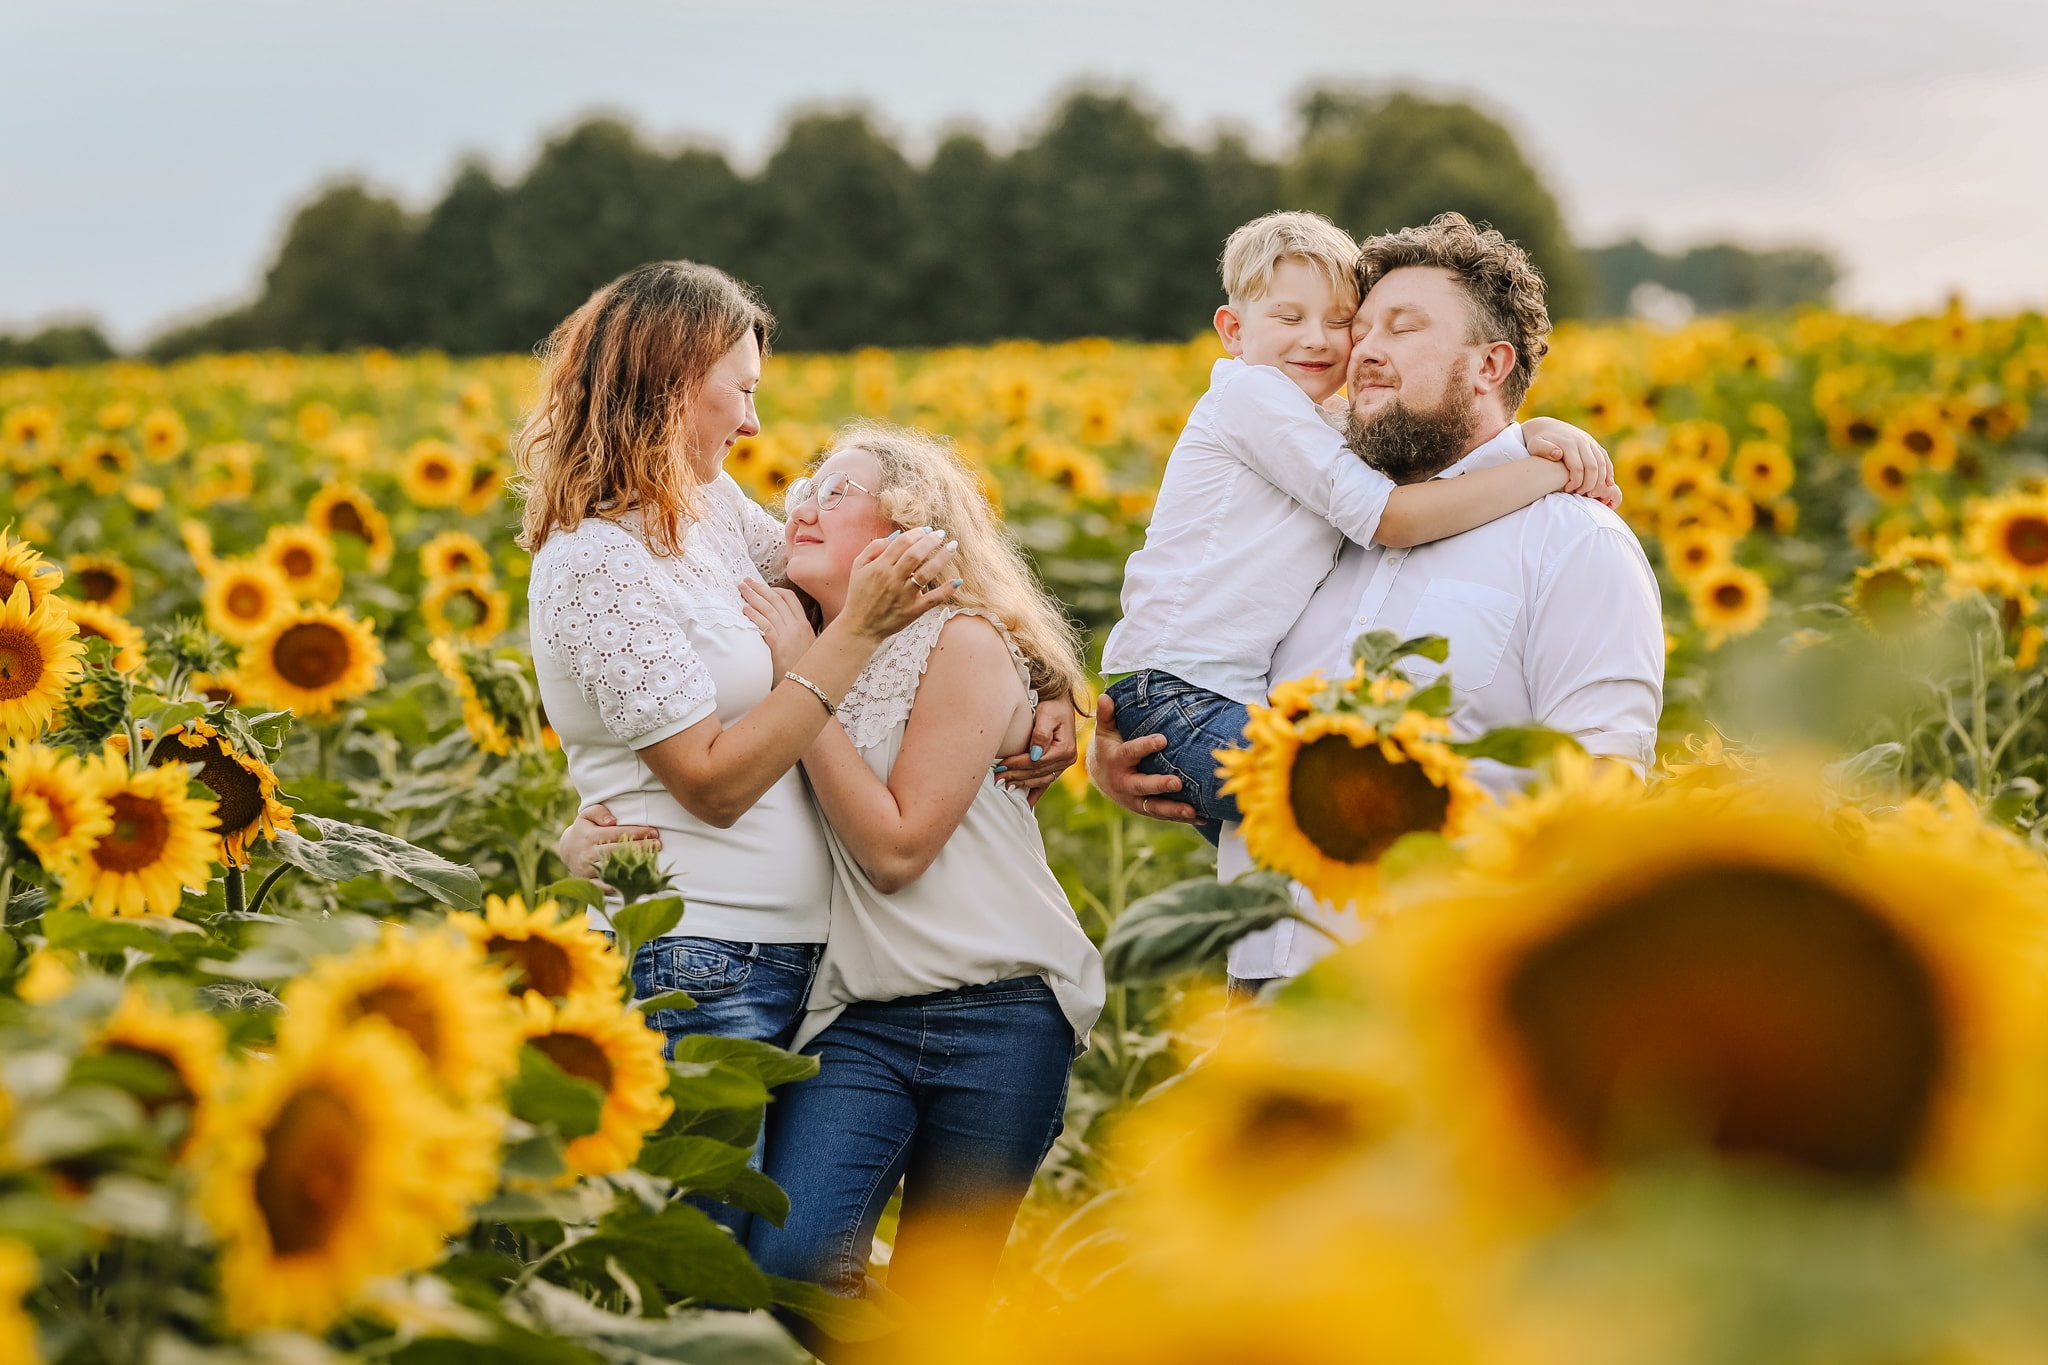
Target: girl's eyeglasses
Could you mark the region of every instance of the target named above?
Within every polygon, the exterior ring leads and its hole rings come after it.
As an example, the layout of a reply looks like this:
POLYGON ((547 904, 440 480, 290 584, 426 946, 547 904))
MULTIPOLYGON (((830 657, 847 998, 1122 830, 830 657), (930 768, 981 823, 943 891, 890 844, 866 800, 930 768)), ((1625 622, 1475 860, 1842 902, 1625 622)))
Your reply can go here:
POLYGON ((818 479, 803 476, 786 487, 784 503, 786 514, 793 514, 814 497, 821 512, 832 510, 840 504, 849 489, 873 496, 874 491, 866 488, 842 473, 835 472, 818 479))

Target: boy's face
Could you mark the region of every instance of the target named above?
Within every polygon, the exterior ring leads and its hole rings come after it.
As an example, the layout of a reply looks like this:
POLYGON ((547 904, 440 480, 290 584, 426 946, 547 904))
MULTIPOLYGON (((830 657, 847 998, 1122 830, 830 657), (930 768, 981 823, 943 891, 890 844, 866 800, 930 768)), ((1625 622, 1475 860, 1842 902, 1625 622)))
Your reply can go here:
POLYGON ((1275 267, 1271 288, 1260 298, 1231 303, 1219 309, 1214 322, 1227 352, 1249 364, 1273 366, 1289 376, 1314 401, 1320 403, 1343 387, 1351 350, 1351 321, 1358 302, 1347 293, 1336 292, 1321 274, 1301 259, 1284 259, 1275 267))

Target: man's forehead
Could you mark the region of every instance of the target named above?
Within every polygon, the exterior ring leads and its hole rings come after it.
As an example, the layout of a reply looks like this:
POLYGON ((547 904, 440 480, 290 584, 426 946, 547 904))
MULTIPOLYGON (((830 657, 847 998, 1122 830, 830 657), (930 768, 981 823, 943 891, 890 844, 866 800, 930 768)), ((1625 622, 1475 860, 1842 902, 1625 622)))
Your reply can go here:
POLYGON ((1401 310, 1426 311, 1431 307, 1456 298, 1457 279, 1452 271, 1439 266, 1405 266, 1390 272, 1377 281, 1361 301, 1358 316, 1401 310))

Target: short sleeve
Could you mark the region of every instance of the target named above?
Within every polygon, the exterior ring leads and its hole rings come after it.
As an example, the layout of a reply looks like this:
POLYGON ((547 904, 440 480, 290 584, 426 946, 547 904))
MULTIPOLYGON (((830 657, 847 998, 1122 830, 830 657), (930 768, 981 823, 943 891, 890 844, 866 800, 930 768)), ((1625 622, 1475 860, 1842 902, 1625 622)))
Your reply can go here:
POLYGON ((585 527, 545 547, 534 565, 531 616, 536 647, 545 647, 579 688, 614 738, 634 749, 644 748, 689 728, 717 711, 714 679, 685 632, 682 615, 654 557, 631 533, 615 526, 585 527))
POLYGON ((1350 450, 1342 436, 1327 423, 1311 399, 1280 371, 1266 366, 1244 366, 1219 395, 1214 428, 1233 455, 1289 497, 1360 545, 1372 545, 1388 500, 1396 485, 1350 450))

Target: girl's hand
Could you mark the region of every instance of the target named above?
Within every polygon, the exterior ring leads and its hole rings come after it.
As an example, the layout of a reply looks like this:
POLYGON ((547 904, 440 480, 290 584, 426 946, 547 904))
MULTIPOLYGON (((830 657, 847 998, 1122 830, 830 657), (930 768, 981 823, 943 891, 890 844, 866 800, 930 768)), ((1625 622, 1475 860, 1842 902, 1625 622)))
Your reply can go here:
POLYGON ((1612 462, 1604 448, 1583 430, 1552 418, 1527 419, 1522 425, 1524 441, 1532 455, 1557 461, 1564 465, 1568 477, 1562 492, 1590 494, 1614 482, 1612 462))
POLYGON ((1063 697, 1042 701, 1036 710, 1030 735, 1028 752, 998 758, 997 780, 1024 792, 1034 806, 1048 786, 1074 763, 1079 754, 1075 734, 1075 714, 1071 698, 1063 697))
POLYGON ((661 843, 659 831, 651 827, 618 825, 608 807, 598 804, 582 811, 560 837, 557 851, 573 877, 595 880, 599 865, 613 846, 624 843, 646 842, 659 849, 661 843))
POLYGON ((813 642, 815 636, 799 598, 790 589, 769 587, 748 577, 740 585, 745 615, 762 633, 770 649, 774 679, 779 682, 784 672, 792 667, 813 642))
POLYGON ((959 581, 951 575, 956 544, 930 528, 915 528, 872 543, 854 560, 846 603, 838 619, 846 621, 853 630, 876 640, 886 639, 928 611, 951 600, 959 581))

